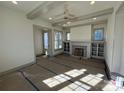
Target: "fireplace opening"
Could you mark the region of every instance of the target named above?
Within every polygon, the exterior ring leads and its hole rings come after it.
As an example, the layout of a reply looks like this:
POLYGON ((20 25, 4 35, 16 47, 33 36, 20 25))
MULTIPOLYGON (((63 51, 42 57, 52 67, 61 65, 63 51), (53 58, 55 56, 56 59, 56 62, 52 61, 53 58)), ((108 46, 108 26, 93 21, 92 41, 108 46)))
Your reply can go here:
POLYGON ((87 46, 73 46, 72 50, 73 48, 72 53, 74 56, 87 57, 87 46))
POLYGON ((82 48, 75 48, 74 53, 75 56, 84 56, 84 49, 82 48))

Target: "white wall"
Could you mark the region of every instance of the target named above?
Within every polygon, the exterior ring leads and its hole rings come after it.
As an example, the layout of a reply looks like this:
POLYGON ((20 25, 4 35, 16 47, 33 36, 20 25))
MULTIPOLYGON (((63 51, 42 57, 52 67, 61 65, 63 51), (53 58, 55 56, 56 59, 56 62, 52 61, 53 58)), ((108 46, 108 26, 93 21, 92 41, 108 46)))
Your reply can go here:
POLYGON ((25 18, 25 15, 20 12, 16 12, 12 10, 6 8, 0 7, 0 24, 2 28, 0 28, 0 33, 2 36, 2 42, 1 40, 2 51, 4 52, 0 53, 0 56, 2 56, 2 61, 0 58, 0 72, 6 71, 13 68, 29 63, 35 61, 34 56, 33 38, 33 28, 31 22, 25 18))
POLYGON ((114 37, 113 39, 114 31, 114 18, 115 14, 113 14, 109 16, 107 26, 106 36, 105 47, 105 59, 109 67, 109 68, 111 72, 111 67, 112 69, 111 65, 112 67, 112 59, 113 55, 112 57, 113 53, 113 41, 114 37))
POLYGON ((91 27, 91 25, 83 26, 82 26, 71 28, 71 41, 91 41, 92 35, 92 33, 93 29, 102 28, 104 28, 104 39, 106 39, 106 38, 107 24, 105 23, 101 23, 103 24, 96 24, 91 27))
POLYGON ((118 9, 119 9, 119 5, 121 5, 121 2, 120 2, 116 5, 118 6, 115 6, 113 14, 108 18, 107 32, 106 35, 106 52, 105 52, 106 54, 105 59, 109 67, 111 73, 112 72, 116 72, 121 74, 124 75, 124 59, 122 58, 124 58, 123 54, 124 56, 123 51, 124 51, 123 49, 124 31, 123 33, 124 25, 124 8, 122 9, 123 11, 121 11, 121 15, 117 13, 118 9))
POLYGON ((114 38, 114 43, 113 58, 113 64, 112 71, 115 72, 119 73, 123 75, 124 75, 124 3, 123 5, 119 10, 119 12, 117 12, 116 17, 115 31, 114 38))
MULTIPOLYGON (((28 20, 23 12, 14 10, 0 6, 0 72, 2 72, 18 67, 35 61, 34 48, 33 31, 33 24, 41 25, 43 24, 42 20, 41 22, 36 22, 39 20, 35 20, 34 22, 30 20, 28 20)), ((46 23, 45 24, 46 26, 46 23)))
MULTIPOLYGON (((121 50, 122 54, 121 59, 120 70, 120 74, 124 75, 124 30, 123 31, 122 35, 123 33, 122 40, 122 44, 123 42, 122 48, 122 52, 121 50)), ((124 17, 124 13, 122 17, 121 16, 121 20, 122 18, 123 17, 123 21, 122 20, 120 21, 123 22, 122 25, 121 28, 124 29, 124 17)))
POLYGON ((122 19, 119 18, 121 17, 117 18, 119 17, 116 17, 115 31, 114 34, 114 43, 113 56, 113 60, 112 71, 115 72, 119 72, 120 68, 121 60, 122 52, 121 54, 122 48, 122 44, 123 46, 122 39, 122 35, 123 37, 122 31, 123 27, 122 29, 124 19, 123 21, 123 19, 121 16, 122 19))
POLYGON ((39 55, 43 53, 43 48, 42 35, 42 30, 37 28, 38 27, 34 26, 34 43, 35 51, 35 55, 39 55))
POLYGON ((91 41, 91 25, 85 25, 87 26, 82 26, 71 28, 70 30, 71 34, 70 32, 70 37, 71 41, 91 41))

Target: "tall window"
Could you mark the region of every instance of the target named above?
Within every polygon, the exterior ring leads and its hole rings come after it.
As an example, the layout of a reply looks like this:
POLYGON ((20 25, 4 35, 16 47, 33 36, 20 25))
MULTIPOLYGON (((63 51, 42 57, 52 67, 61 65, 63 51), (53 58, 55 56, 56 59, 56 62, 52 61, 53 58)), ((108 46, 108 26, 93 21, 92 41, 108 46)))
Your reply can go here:
POLYGON ((68 31, 66 34, 66 40, 70 40, 70 33, 68 31))
POLYGON ((104 39, 104 29, 102 28, 98 29, 95 29, 94 34, 94 40, 97 41, 103 41, 104 39))
POLYGON ((55 49, 61 49, 62 47, 62 32, 55 32, 55 49))

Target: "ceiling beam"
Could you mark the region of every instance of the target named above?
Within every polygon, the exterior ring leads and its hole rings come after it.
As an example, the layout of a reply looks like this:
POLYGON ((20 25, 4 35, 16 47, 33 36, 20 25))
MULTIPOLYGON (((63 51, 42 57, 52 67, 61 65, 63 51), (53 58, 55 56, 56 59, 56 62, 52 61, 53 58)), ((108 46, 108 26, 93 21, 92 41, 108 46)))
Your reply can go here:
POLYGON ((28 19, 34 19, 41 15, 46 13, 55 8, 57 7, 55 6, 57 6, 64 3, 64 1, 59 1, 61 2, 55 1, 44 1, 43 3, 34 9, 26 15, 28 19))
POLYGON ((120 8, 121 8, 124 3, 123 1, 119 1, 116 7, 115 8, 115 13, 117 14, 118 13, 120 8))
POLYGON ((71 20, 65 20, 53 22, 54 25, 59 24, 59 23, 64 24, 64 23, 69 21, 73 22, 80 21, 93 18, 96 17, 97 17, 110 14, 113 12, 113 8, 108 8, 110 9, 107 9, 100 11, 92 13, 78 17, 71 20))
POLYGON ((89 22, 81 24, 74 25, 70 26, 67 27, 71 28, 81 26, 89 25, 93 24, 91 25, 95 24, 94 25, 98 24, 102 24, 107 23, 107 20, 102 20, 94 22, 89 22))
POLYGON ((28 19, 33 19, 39 16, 41 12, 41 10, 44 6, 45 5, 49 2, 47 1, 48 2, 44 2, 34 9, 26 15, 28 19))

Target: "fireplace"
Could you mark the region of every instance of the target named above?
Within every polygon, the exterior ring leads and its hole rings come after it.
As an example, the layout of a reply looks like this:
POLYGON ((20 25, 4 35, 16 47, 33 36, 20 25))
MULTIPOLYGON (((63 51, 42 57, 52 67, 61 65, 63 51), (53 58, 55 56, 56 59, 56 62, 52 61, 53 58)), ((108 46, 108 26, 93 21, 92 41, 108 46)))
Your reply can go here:
POLYGON ((72 55, 76 56, 87 57, 87 46, 81 46, 73 45, 72 48, 72 55))
POLYGON ((85 57, 86 58, 90 58, 90 51, 91 47, 90 49, 91 43, 89 42, 83 42, 79 41, 81 42, 77 41, 71 41, 70 46, 70 54, 76 56, 85 57))

